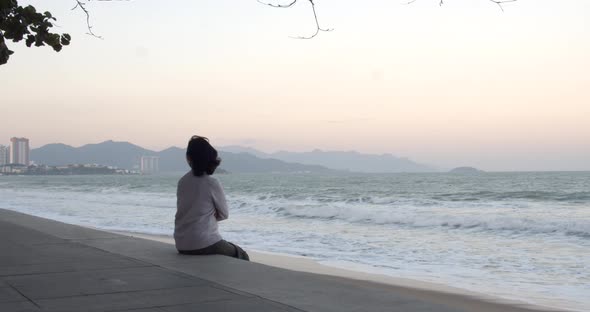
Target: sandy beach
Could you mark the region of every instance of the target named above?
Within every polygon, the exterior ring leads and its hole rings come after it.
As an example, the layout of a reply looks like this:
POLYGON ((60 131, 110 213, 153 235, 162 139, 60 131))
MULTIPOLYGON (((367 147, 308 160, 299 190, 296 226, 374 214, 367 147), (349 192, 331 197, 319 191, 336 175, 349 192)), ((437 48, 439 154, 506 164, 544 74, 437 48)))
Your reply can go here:
MULTIPOLYGON (((455 288, 450 286, 403 278, 397 278, 389 276, 345 269, 324 265, 306 257, 281 254, 252 250, 247 250, 252 262, 294 271, 339 277, 362 281, 382 284, 395 287, 395 291, 425 299, 447 304, 458 305, 470 311, 479 311, 483 312, 502 311, 501 305, 498 311, 498 304, 518 309, 522 308, 532 311, 566 311, 552 307, 535 305, 524 302, 491 296, 483 293, 473 292, 465 289, 455 288)), ((117 231, 113 233, 150 240, 161 242, 174 245, 173 237, 117 231)))

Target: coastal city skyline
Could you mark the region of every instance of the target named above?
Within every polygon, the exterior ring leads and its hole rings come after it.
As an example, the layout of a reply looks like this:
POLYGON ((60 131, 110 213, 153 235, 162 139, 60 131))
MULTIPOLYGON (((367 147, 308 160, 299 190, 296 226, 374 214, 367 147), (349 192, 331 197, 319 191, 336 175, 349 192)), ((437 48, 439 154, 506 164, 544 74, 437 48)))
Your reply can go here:
POLYGON ((30 163, 30 147, 28 138, 20 137, 11 137, 9 145, 5 146, 0 143, 0 166, 5 165, 11 164, 16 165, 23 165, 28 166, 30 163))
POLYGON ((144 155, 140 156, 138 163, 134 168, 119 168, 115 166, 111 166, 105 163, 87 162, 78 163, 74 162, 59 166, 55 164, 43 162, 35 162, 35 160, 31 160, 31 153, 30 142, 28 138, 20 137, 12 137, 8 146, 0 144, 0 174, 31 174, 35 175, 56 174, 111 174, 115 173, 120 174, 129 174, 136 173, 132 170, 137 169, 137 173, 145 174, 155 174, 159 173, 159 157, 144 155))

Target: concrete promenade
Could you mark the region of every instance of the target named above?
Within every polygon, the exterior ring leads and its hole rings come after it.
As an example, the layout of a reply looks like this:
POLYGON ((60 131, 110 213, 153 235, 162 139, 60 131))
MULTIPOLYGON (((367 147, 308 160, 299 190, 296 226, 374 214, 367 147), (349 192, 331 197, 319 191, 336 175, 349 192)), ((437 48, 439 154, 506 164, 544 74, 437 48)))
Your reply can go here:
POLYGON ((113 234, 71 225, 0 209, 0 311, 133 311, 140 312, 173 311, 339 311, 432 311, 445 312, 458 311, 507 312, 534 311, 523 307, 482 301, 476 298, 398 287, 363 281, 291 271, 220 256, 179 256, 171 245, 158 242, 113 234))

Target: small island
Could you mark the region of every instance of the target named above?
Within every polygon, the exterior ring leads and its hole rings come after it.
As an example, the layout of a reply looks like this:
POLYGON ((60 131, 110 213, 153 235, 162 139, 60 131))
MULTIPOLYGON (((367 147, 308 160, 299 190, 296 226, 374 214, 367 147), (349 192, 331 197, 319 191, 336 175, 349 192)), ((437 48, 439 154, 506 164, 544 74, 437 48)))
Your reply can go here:
POLYGON ((449 171, 449 173, 453 173, 470 174, 484 173, 484 171, 478 169, 473 167, 458 167, 449 171))

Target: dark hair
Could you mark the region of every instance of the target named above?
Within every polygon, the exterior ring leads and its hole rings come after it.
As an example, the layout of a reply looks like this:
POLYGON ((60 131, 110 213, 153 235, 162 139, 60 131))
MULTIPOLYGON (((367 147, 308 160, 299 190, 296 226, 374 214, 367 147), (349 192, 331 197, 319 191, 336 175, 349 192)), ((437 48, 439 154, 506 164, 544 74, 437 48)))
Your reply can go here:
POLYGON ((222 160, 218 156, 217 150, 211 145, 206 137, 197 136, 195 135, 189 140, 186 155, 194 175, 197 176, 201 176, 205 174, 212 175, 222 160))

